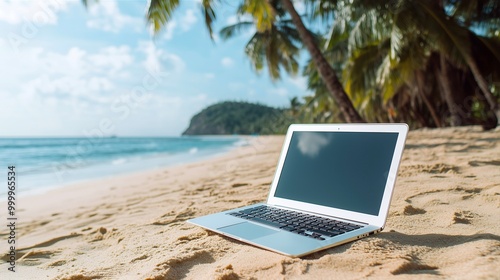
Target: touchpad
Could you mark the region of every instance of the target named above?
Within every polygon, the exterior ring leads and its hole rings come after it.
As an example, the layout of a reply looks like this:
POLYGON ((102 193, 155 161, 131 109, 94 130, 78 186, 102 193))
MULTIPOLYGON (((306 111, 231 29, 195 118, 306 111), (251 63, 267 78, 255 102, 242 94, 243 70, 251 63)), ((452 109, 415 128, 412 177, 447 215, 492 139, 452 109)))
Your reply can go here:
POLYGON ((269 228, 260 226, 252 223, 247 222, 243 222, 238 224, 224 227, 218 229, 218 230, 229 234, 238 237, 245 239, 250 240, 258 238, 279 232, 278 230, 274 230, 269 228))

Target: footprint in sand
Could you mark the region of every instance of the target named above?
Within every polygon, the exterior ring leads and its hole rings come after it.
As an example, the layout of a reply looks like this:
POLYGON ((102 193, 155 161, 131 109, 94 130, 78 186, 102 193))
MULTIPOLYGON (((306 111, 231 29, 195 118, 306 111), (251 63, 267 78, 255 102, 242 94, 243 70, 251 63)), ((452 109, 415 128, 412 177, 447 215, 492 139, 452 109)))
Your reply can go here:
POLYGON ((152 223, 152 225, 166 225, 171 224, 177 222, 182 222, 194 217, 196 214, 196 210, 192 208, 188 207, 187 208, 178 212, 174 211, 171 211, 163 215, 152 223))
POLYGON ((207 232, 203 231, 204 232, 197 232, 195 233, 182 236, 180 236, 177 240, 179 244, 182 243, 186 243, 190 241, 197 240, 202 238, 208 236, 207 232))
POLYGON ((180 279, 185 278, 193 266, 211 263, 215 262, 215 260, 210 252, 203 250, 199 250, 185 255, 181 255, 170 259, 165 262, 157 264, 155 271, 155 276, 146 278, 147 279, 180 279))
MULTIPOLYGON (((401 166, 399 171, 398 176, 403 177, 409 177, 414 176, 421 173, 438 174, 459 174, 459 166, 450 165, 442 163, 436 163, 438 164, 425 165, 417 164, 419 165, 401 166)), ((433 175, 439 178, 445 178, 445 176, 433 175)))
MULTIPOLYGON (((442 196, 441 194, 444 192, 447 193, 460 196, 462 200, 469 199, 474 196, 481 193, 484 190, 481 188, 472 188, 454 187, 456 188, 431 190, 423 192, 410 196, 405 199, 406 202, 411 203, 415 200, 421 199, 426 197, 431 197, 435 196, 438 201, 442 196)), ((430 198, 426 199, 430 201, 430 198)), ((447 202, 443 204, 448 204, 447 202)))
POLYGON ((405 215, 412 215, 425 214, 427 211, 423 209, 419 208, 416 208, 411 205, 406 205, 403 211, 404 216, 405 215))
POLYGON ((435 270, 438 269, 437 267, 424 264, 417 258, 413 256, 406 256, 408 257, 403 257, 402 260, 398 261, 395 262, 396 266, 396 268, 392 270, 391 269, 391 274, 395 275, 404 274, 416 274, 414 273, 422 274, 427 273, 432 274, 436 274, 435 270))
POLYGON ((248 183, 234 183, 233 185, 232 183, 232 188, 236 188, 244 186, 248 186, 248 183))
POLYGON ((469 161, 468 163, 469 165, 474 167, 488 165, 500 166, 500 160, 493 160, 489 161, 469 161))
POLYGON ((469 211, 458 211, 453 214, 453 223, 456 224, 471 224, 471 222, 477 215, 469 211))
POLYGON ((233 271, 233 266, 230 264, 226 266, 225 267, 216 269, 215 272, 213 279, 219 280, 223 280, 240 279, 241 277, 233 271))

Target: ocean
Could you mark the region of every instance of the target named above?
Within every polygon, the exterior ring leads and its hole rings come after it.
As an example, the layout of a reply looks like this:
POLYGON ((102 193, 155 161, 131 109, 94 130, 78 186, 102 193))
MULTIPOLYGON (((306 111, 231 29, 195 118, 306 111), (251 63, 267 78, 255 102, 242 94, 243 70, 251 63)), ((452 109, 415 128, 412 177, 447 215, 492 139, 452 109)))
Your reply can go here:
MULTIPOLYGON (((25 194, 41 192, 72 183, 86 180, 100 178, 192 162, 207 158, 215 155, 224 153, 236 147, 246 145, 246 140, 236 136, 203 136, 193 137, 121 137, 99 138, 0 138, 0 170, 4 168, 4 172, 0 172, 0 182, 6 182, 8 166, 15 166, 17 175, 17 194, 25 194)), ((0 191, 0 198, 6 198, 7 187, 2 187, 0 191)))

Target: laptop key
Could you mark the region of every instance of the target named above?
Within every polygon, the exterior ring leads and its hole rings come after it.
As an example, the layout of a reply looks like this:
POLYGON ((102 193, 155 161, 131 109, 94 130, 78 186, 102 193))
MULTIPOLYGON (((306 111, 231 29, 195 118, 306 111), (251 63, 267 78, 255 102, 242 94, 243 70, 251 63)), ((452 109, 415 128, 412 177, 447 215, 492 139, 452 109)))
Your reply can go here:
POLYGON ((284 226, 280 228, 287 231, 291 231, 295 230, 295 228, 287 226, 284 226))
POLYGON ((332 237, 363 227, 358 225, 317 216, 301 213, 296 213, 288 210, 273 208, 266 206, 258 206, 260 207, 251 208, 235 212, 227 213, 231 215, 273 227, 278 228, 297 234, 306 236, 320 240, 325 240, 325 237, 332 237))
POLYGON ((321 235, 332 237, 336 235, 339 235, 334 233, 318 229, 310 229, 310 231, 321 235))
POLYGON ((239 211, 239 213, 248 214, 254 212, 255 212, 255 208, 249 208, 251 209, 247 209, 239 211))
POLYGON ((319 240, 325 240, 325 238, 324 238, 320 235, 316 233, 313 233, 311 236, 311 237, 316 239, 319 240))

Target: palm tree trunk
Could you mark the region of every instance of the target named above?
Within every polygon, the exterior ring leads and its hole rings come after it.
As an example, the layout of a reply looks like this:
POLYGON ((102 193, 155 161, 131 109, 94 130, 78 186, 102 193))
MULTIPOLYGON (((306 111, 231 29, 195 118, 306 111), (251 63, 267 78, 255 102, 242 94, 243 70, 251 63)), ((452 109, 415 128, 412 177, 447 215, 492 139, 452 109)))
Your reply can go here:
MULTIPOLYGON (((497 125, 500 125, 500 107, 496 99, 490 91, 488 85, 486 81, 482 75, 471 53, 471 50, 464 47, 463 45, 463 41, 458 38, 458 34, 455 34, 449 30, 446 25, 444 19, 436 15, 429 6, 427 6, 425 1, 416 1, 416 3, 419 3, 423 8, 427 10, 430 15, 433 16, 435 21, 448 33, 449 37, 453 42, 459 50, 470 69, 473 75, 476 82, 481 90, 489 105, 491 110, 494 114, 497 119, 497 125)), ((444 0, 438 0, 438 6, 442 9, 444 9, 444 0)), ((471 31, 467 30, 467 34, 469 42, 470 42, 471 31)))
POLYGON ((424 80, 424 76, 421 70, 417 70, 415 74, 416 74, 416 77, 418 89, 419 94, 426 105, 433 119, 435 124, 438 128, 443 126, 442 125, 440 119, 435 110, 432 104, 428 98, 424 89, 425 85, 424 80))
POLYGON ((313 37, 302 21, 302 20, 295 9, 291 0, 281 0, 284 8, 290 15, 295 26, 302 40, 309 52, 316 66, 321 77, 333 98, 337 103, 347 122, 352 123, 359 123, 364 121, 354 107, 351 101, 344 90, 335 72, 331 66, 327 61, 316 44, 313 37))
POLYGON ((457 104, 454 99, 451 85, 450 80, 449 70, 448 63, 444 55, 439 55, 440 59, 440 70, 439 72, 436 70, 437 77, 440 82, 444 97, 445 100, 451 115, 451 126, 458 126, 462 125, 462 118, 460 114, 460 111, 457 104))
POLYGON ((480 72, 478 67, 473 57, 467 56, 466 60, 471 71, 477 83, 488 103, 492 112, 496 115, 497 121, 497 126, 500 126, 500 107, 494 95, 490 91, 487 82, 483 76, 480 72))

